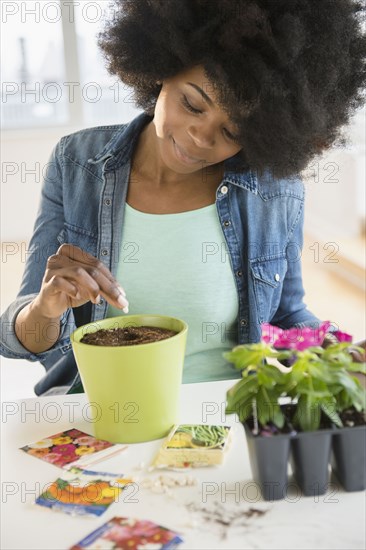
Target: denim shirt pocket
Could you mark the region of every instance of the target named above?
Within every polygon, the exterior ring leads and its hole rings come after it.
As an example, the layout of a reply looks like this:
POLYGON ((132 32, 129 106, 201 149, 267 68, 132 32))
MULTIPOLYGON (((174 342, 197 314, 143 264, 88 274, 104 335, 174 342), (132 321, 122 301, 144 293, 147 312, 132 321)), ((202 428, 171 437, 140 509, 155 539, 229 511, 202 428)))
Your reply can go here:
POLYGON ((60 245, 66 243, 74 245, 89 253, 94 256, 96 255, 97 247, 97 236, 91 232, 80 227, 66 223, 65 223, 63 228, 58 235, 57 239, 60 245))
POLYGON ((275 314, 278 308, 281 298, 283 283, 287 270, 287 258, 283 255, 273 257, 256 259, 251 260, 251 270, 253 278, 255 297, 257 305, 258 315, 260 323, 269 322, 275 314))

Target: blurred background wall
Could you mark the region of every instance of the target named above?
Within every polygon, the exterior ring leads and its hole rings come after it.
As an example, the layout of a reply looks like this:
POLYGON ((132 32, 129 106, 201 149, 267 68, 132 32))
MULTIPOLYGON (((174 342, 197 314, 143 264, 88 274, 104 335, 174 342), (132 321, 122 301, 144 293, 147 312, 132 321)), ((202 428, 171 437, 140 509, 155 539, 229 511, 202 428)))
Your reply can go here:
MULTIPOLYGON (((20 282, 40 195, 43 173, 52 149, 61 137, 82 128, 128 122, 139 112, 134 106, 130 89, 106 72, 96 42, 105 15, 113 15, 114 5, 107 0, 74 2, 68 1, 37 2, 2 2, 1 95, 2 144, 1 149, 1 312, 15 298, 20 282)), ((329 152, 309 166, 304 177, 307 195, 305 215, 305 241, 302 259, 307 304, 319 317, 330 320, 359 339, 365 338, 365 156, 365 109, 357 113, 347 129, 349 143, 346 148, 329 152)), ((41 372, 33 365, 32 376, 39 378, 41 372)))

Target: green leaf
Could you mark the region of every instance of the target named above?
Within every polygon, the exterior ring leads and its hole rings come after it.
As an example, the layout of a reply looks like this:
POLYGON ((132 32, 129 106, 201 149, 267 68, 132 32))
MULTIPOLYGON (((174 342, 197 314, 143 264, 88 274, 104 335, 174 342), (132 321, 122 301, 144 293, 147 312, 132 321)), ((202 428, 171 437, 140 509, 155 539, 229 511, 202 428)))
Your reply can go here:
POLYGON ((308 372, 313 378, 318 379, 326 383, 330 383, 330 382, 334 381, 334 374, 329 368, 329 366, 323 363, 319 362, 315 362, 313 363, 309 363, 308 368, 308 372))
POLYGON ((320 346, 312 346, 306 349, 313 354, 315 354, 320 356, 324 355, 325 351, 325 349, 320 346))
POLYGON ((337 403, 334 397, 330 395, 330 397, 323 399, 322 400, 320 404, 321 408, 331 421, 339 427, 343 427, 343 424, 337 412, 337 403))
POLYGON ((235 385, 228 389, 227 392, 227 399, 229 399, 233 396, 234 396, 237 391, 239 388, 242 382, 242 379, 239 380, 239 381, 234 384, 235 385))
POLYGON ((317 391, 305 387, 300 389, 298 385, 298 393, 302 395, 307 395, 313 398, 314 399, 325 399, 330 395, 331 395, 329 391, 317 391))
POLYGON ((252 407, 253 397, 251 397, 247 399, 248 400, 238 402, 234 404, 227 403, 226 406, 225 413, 228 414, 237 414, 240 420, 242 420, 242 417, 247 418, 252 415, 252 407))
POLYGON ((257 412, 258 420, 259 422, 262 426, 266 424, 271 420, 270 409, 271 405, 268 401, 268 399, 263 391, 265 389, 261 388, 260 389, 257 398, 257 412))
POLYGON ((320 424, 320 407, 318 403, 308 395, 301 395, 298 402, 296 412, 294 416, 294 425, 299 427, 304 431, 313 431, 318 429, 320 424))
POLYGON ((58 489, 62 490, 68 487, 69 485, 69 481, 64 480, 60 478, 59 477, 56 481, 57 487, 58 489))
POLYGON ((337 402, 337 409, 338 411, 342 411, 348 408, 351 404, 350 400, 347 394, 344 390, 342 390, 337 394, 336 398, 337 402))
POLYGON ((225 414, 237 414, 241 422, 243 422, 253 414, 253 402, 254 398, 251 394, 246 400, 239 401, 234 404, 227 402, 225 412, 225 414))
POLYGON ((279 355, 273 348, 266 344, 262 343, 257 343, 253 344, 249 344, 237 346, 231 351, 223 353, 223 357, 228 361, 234 364, 235 367, 242 370, 251 366, 256 367, 261 366, 266 358, 271 357, 275 358, 279 355))
POLYGON ((237 412, 239 419, 241 422, 245 422, 247 419, 253 415, 253 399, 252 399, 242 403, 239 405, 237 412))
POLYGON ((355 380, 356 379, 346 372, 338 371, 340 372, 335 373, 334 376, 336 380, 336 384, 340 385, 344 389, 352 392, 357 390, 357 385, 355 381, 355 380))
POLYGON ((261 425, 265 424, 269 422, 272 422, 279 427, 283 426, 284 419, 278 403, 280 393, 278 388, 272 390, 268 390, 264 387, 260 387, 258 392, 257 399, 257 408, 258 418, 261 425))
POLYGON ((362 386, 361 385, 353 392, 348 392, 348 394, 350 401, 350 405, 348 406, 353 406, 360 412, 366 410, 366 394, 362 386))
POLYGON ((351 364, 347 365, 347 371, 354 372, 358 372, 366 375, 366 363, 358 363, 352 362, 351 364))
POLYGON ((270 388, 275 385, 275 380, 269 375, 264 372, 264 370, 262 370, 258 372, 258 382, 259 386, 264 386, 268 388, 270 388))
POLYGON ((283 413, 279 405, 278 404, 273 406, 273 422, 279 429, 283 428, 285 422, 285 418, 283 413))
POLYGON ((230 408, 236 408, 236 404, 238 403, 247 401, 248 397, 252 399, 258 390, 258 380, 257 375, 253 374, 244 378, 237 383, 231 390, 236 390, 231 393, 227 392, 227 401, 230 408))
POLYGON ((304 374, 306 373, 307 367, 307 362, 303 359, 297 359, 293 365, 291 370, 290 377, 291 375, 291 380, 296 383, 304 378, 304 374))
POLYGON ((349 356, 348 352, 347 354, 347 350, 351 347, 356 350, 362 353, 364 350, 358 346, 356 346, 349 342, 343 342, 341 343, 333 344, 324 349, 322 348, 323 349, 322 353, 323 357, 327 359, 330 357, 338 358, 340 356, 344 353, 345 353, 349 356))
POLYGON ((322 380, 318 380, 308 376, 302 379, 297 385, 296 390, 298 394, 304 394, 316 399, 329 396, 330 394, 329 390, 326 384, 322 380))
POLYGON ((263 372, 276 382, 276 384, 284 384, 288 373, 286 373, 280 370, 280 369, 273 365, 267 364, 265 364, 261 370, 263 372))

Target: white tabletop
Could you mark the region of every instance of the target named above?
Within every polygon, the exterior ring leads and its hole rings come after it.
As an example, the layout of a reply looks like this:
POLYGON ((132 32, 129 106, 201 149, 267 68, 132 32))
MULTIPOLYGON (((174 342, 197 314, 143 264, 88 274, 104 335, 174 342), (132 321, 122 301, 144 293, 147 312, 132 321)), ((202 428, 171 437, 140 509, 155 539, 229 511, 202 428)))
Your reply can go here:
MULTIPOLYGON (((102 516, 96 518, 71 516, 35 505, 34 501, 43 487, 53 481, 63 472, 60 468, 28 455, 18 448, 72 427, 78 428, 88 433, 93 433, 92 426, 87 418, 87 402, 84 394, 38 398, 2 403, 2 517, 1 548, 18 550, 67 549, 114 516, 126 516, 152 520, 180 533, 184 539, 180 549, 291 549, 364 549, 366 545, 365 530, 365 492, 346 493, 332 481, 327 494, 317 497, 303 497, 294 492, 281 501, 265 502, 260 499, 251 475, 244 431, 236 416, 225 416, 225 393, 234 381, 182 385, 180 423, 201 423, 234 425, 232 445, 223 465, 180 472, 165 472, 170 475, 181 478, 190 474, 198 480, 195 486, 173 488, 172 495, 152 493, 151 489, 140 487, 138 482, 133 494, 127 489, 123 498, 112 504, 102 516), (203 509, 212 510, 220 504, 229 514, 242 509, 243 514, 251 508, 267 512, 262 515, 254 515, 237 526, 232 525, 229 530, 204 518, 207 514, 203 509)), ((126 451, 99 464, 92 469, 148 478, 162 475, 161 471, 148 472, 148 467, 161 443, 159 439, 148 443, 129 445, 126 451), (142 462, 146 464, 142 471, 135 468, 142 462)))

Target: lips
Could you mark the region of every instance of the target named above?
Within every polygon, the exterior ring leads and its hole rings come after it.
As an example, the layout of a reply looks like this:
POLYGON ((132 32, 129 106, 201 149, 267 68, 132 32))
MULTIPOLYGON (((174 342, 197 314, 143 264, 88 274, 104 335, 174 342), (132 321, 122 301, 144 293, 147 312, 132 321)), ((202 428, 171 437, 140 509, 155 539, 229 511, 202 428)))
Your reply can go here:
POLYGON ((192 156, 187 152, 180 146, 175 142, 174 138, 171 139, 173 139, 173 143, 176 155, 180 161, 181 161, 187 164, 194 164, 200 162, 205 162, 202 160, 192 156))

